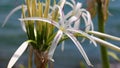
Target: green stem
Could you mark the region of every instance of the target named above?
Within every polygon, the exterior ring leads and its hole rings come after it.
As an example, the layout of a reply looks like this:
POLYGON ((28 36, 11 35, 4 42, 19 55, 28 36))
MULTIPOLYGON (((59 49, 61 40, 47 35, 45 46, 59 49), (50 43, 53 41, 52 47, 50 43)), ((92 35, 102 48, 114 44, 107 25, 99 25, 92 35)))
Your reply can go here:
MULTIPOLYGON (((98 4, 97 8, 98 14, 98 31, 104 33, 105 28, 104 25, 105 27, 104 15, 102 11, 102 5, 101 0, 97 0, 97 4, 98 4)), ((103 46, 100 44, 101 46, 100 47, 101 51, 101 55, 102 63, 103 67, 101 68, 110 68, 108 55, 107 48, 103 46)), ((101 37, 100 38, 104 40, 106 39, 102 37, 101 37)))

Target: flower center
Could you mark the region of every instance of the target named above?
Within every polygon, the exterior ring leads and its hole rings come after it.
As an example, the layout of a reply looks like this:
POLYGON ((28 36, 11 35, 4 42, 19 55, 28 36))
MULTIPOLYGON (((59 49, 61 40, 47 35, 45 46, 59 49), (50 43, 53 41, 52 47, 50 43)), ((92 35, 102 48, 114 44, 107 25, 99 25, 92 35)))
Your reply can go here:
POLYGON ((65 28, 61 26, 60 25, 60 30, 64 32, 65 30, 65 28))

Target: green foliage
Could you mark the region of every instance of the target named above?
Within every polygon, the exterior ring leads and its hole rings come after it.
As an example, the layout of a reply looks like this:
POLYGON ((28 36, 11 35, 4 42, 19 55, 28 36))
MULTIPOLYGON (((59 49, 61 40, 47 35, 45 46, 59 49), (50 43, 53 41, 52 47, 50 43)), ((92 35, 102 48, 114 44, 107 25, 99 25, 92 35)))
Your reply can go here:
MULTIPOLYGON (((24 21, 25 25, 28 38, 28 39, 33 40, 37 42, 37 44, 32 44, 32 46, 36 49, 40 50, 41 51, 45 51, 49 48, 49 44, 50 45, 52 41, 50 40, 52 40, 54 35, 56 35, 52 32, 54 32, 54 26, 50 24, 44 22, 44 23, 41 21, 24 21), (52 35, 52 39, 51 37, 52 35)), ((50 0, 48 0, 44 3, 41 3, 40 0, 37 4, 37 0, 26 0, 27 10, 25 13, 24 10, 25 12, 25 8, 22 8, 22 14, 23 18, 30 17, 37 17, 48 18, 53 20, 57 20, 58 19, 57 16, 57 12, 58 14, 57 10, 53 11, 51 11, 52 15, 52 18, 51 18, 48 16, 51 9, 50 8, 50 0)))

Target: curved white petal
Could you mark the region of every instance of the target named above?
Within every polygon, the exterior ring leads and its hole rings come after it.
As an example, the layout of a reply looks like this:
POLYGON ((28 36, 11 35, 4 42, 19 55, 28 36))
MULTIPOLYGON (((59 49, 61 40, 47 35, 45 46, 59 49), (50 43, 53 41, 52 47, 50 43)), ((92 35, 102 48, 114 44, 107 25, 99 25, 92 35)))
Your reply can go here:
POLYGON ((70 32, 79 33, 88 38, 89 40, 90 38, 90 42, 91 40, 96 47, 97 45, 95 41, 92 37, 93 36, 91 36, 84 32, 80 30, 70 29, 68 29, 70 32))
POLYGON ((12 68, 13 66, 19 58, 24 52, 28 46, 28 45, 30 41, 26 41, 23 43, 22 44, 16 51, 10 60, 8 65, 7 68, 12 68))
POLYGON ((60 17, 60 21, 58 23, 63 26, 64 24, 65 17, 64 14, 63 10, 59 5, 55 5, 54 8, 58 8, 59 10, 60 17))
POLYGON ((74 5, 67 1, 66 2, 65 4, 69 5, 72 9, 74 7, 74 5))
POLYGON ((76 20, 78 21, 75 21, 73 28, 75 29, 79 29, 80 27, 80 22, 81 24, 80 19, 76 20))
POLYGON ((26 32, 25 24, 24 21, 21 21, 21 25, 24 32, 26 32))
POLYGON ((82 16, 86 24, 86 31, 91 30, 89 29, 94 30, 94 27, 93 22, 92 22, 90 13, 86 10, 84 9, 79 10, 82 12, 82 16))
POLYGON ((59 28, 59 24, 56 22, 52 20, 50 20, 46 18, 34 17, 28 17, 26 18, 21 18, 18 20, 23 21, 31 20, 36 21, 41 21, 46 22, 55 26, 55 27, 59 28))
POLYGON ((75 12, 79 12, 79 11, 82 6, 82 4, 78 2, 73 9, 74 9, 75 12))
POLYGON ((74 14, 72 14, 73 12, 73 10, 69 11, 65 16, 65 19, 67 19, 74 14))
POLYGON ((82 18, 84 19, 85 25, 85 31, 89 31, 90 29, 90 25, 91 27, 90 21, 89 23, 84 13, 82 13, 82 18))
POLYGON ((82 46, 76 38, 70 33, 66 32, 66 34, 74 43, 84 58, 86 62, 89 66, 93 66, 89 60, 83 48, 82 47, 82 46))
POLYGON ((66 1, 67 0, 61 0, 60 8, 61 7, 63 10, 64 5, 66 1))
POLYGON ((58 43, 60 40, 63 34, 64 33, 60 30, 59 30, 56 35, 53 41, 51 47, 50 45, 50 49, 48 55, 48 59, 49 59, 54 62, 53 58, 52 60, 53 56, 53 55, 58 43))
POLYGON ((76 4, 75 0, 66 1, 66 4, 70 6, 73 8, 73 6, 76 4), (70 2, 71 1, 71 2, 70 2))
MULTIPOLYGON (((21 21, 21 25, 23 30, 26 32, 26 29, 24 21, 21 21)), ((23 13, 26 13, 27 9, 28 8, 24 8, 23 13)), ((23 14, 21 14, 21 18, 23 18, 23 14)))
POLYGON ((70 24, 70 25, 78 19, 77 17, 73 16, 69 18, 71 19, 68 20, 68 24, 70 24))
POLYGON ((13 14, 17 11, 22 8, 22 6, 26 8, 26 5, 22 5, 18 6, 11 11, 7 16, 4 21, 2 25, 2 27, 4 27, 8 20, 11 16, 13 14))
POLYGON ((71 0, 74 5, 76 4, 75 0, 71 0))

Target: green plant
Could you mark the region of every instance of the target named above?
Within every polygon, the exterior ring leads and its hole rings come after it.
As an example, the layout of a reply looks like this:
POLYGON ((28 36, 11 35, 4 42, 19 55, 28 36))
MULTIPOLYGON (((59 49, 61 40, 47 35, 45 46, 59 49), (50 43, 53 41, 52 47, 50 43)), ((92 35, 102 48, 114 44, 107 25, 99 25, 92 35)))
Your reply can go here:
MULTIPOLYGON (((32 58, 34 54, 34 62, 36 66, 36 68, 44 68, 48 67, 48 62, 49 60, 54 61, 53 58, 54 52, 58 44, 63 43, 67 39, 71 39, 74 43, 82 55, 86 62, 89 66, 93 67, 92 63, 90 62, 88 57, 77 38, 77 37, 81 37, 84 41, 85 38, 90 40, 96 47, 98 45, 95 43, 99 43, 106 47, 110 48, 114 50, 120 51, 120 48, 108 42, 94 36, 95 35, 101 37, 109 38, 110 39, 120 41, 120 38, 108 35, 108 34, 101 33, 96 31, 94 31, 94 27, 93 23, 91 19, 91 15, 90 14, 86 9, 82 8, 82 3, 78 2, 76 4, 75 0, 70 0, 71 2, 64 0, 60 0, 60 2, 56 4, 56 0, 54 0, 54 4, 52 5, 50 4, 51 0, 48 0, 44 2, 42 2, 35 0, 26 0, 25 3, 25 5, 21 5, 12 10, 8 16, 7 16, 5 21, 3 25, 4 25, 12 14, 19 9, 22 9, 22 12, 20 20, 22 24, 22 26, 27 35, 28 39, 27 41, 23 42, 23 43, 17 50, 12 57, 8 65, 8 68, 11 68, 16 62, 22 54, 27 48, 27 47, 29 48, 28 67, 28 68, 32 68, 33 61, 32 58), (66 15, 64 12, 65 9, 63 9, 65 5, 67 5, 71 7, 72 8, 66 15), (80 27, 81 24, 84 24, 85 26, 85 30, 81 30, 80 27), (84 23, 81 23, 81 18, 82 19, 84 20, 84 23)), ((62 45, 64 48, 64 44, 62 45)))

